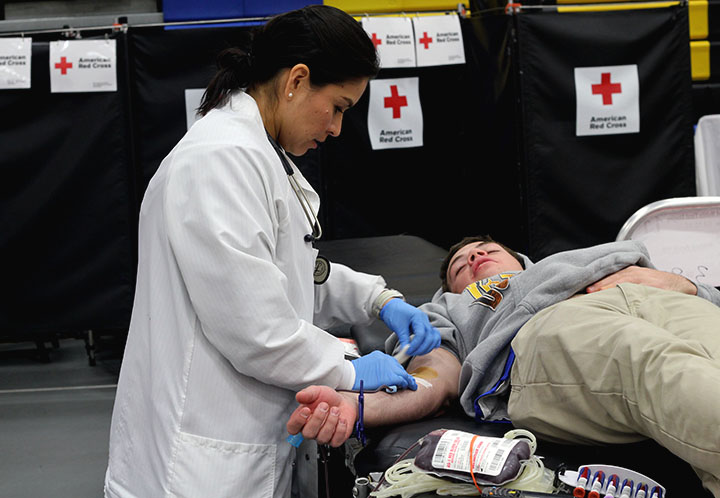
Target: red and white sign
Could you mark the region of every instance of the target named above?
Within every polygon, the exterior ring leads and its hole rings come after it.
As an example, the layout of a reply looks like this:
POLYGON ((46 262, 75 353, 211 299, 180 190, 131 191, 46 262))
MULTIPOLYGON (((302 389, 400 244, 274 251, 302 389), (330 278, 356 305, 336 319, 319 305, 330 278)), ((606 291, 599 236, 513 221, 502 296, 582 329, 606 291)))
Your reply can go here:
POLYGON ((361 21, 362 26, 371 38, 377 50, 382 68, 411 67, 416 67, 415 54, 415 47, 412 21, 407 17, 392 17, 388 18, 378 17, 364 17, 361 21))
POLYGON ((26 89, 31 87, 31 58, 32 38, 8 38, 6 39, 0 39, 0 89, 26 89))
POLYGON ((457 14, 433 16, 422 16, 412 18, 414 27, 417 67, 458 64, 465 64, 465 56, 462 33, 459 20, 457 14))
POLYGON ((576 121, 576 136, 638 133, 640 129, 639 98, 639 82, 637 65, 611 66, 575 68, 574 72, 577 108, 576 121))
POLYGON ((117 91, 116 41, 112 39, 104 40, 71 40, 50 42, 50 80, 52 93, 89 92, 100 92, 117 91))
POLYGON ((370 81, 369 105, 368 114, 368 130, 372 148, 376 150, 381 149, 419 147, 423 145, 423 118, 419 95, 419 81, 418 77, 395 79, 376 79, 370 81))

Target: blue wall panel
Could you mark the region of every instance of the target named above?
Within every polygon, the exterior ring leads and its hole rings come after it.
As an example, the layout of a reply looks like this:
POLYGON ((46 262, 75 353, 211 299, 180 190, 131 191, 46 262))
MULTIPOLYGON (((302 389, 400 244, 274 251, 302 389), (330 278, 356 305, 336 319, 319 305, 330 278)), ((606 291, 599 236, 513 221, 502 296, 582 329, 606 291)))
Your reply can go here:
POLYGON ((165 0, 163 4, 163 15, 166 22, 226 19, 249 17, 262 17, 297 9, 315 2, 299 0, 282 0, 270 2, 263 0, 232 1, 228 0, 208 0, 204 2, 199 2, 192 0, 165 0))
POLYGON ((302 0, 279 0, 271 2, 267 2, 266 0, 247 0, 244 2, 245 6, 245 15, 249 17, 255 17, 272 15, 296 9, 301 8, 307 5, 316 4, 321 2, 314 2, 302 0))

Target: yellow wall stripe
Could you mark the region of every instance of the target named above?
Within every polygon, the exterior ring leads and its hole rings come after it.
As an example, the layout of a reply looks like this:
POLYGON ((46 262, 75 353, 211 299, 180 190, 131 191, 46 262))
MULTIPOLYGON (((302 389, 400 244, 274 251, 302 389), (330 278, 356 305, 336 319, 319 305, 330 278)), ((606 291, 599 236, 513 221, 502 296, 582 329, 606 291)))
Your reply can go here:
POLYGON ((324 0, 323 4, 339 8, 349 13, 400 12, 411 13, 416 11, 439 10, 457 10, 458 4, 461 3, 468 9, 469 0, 465 1, 429 0, 324 0))
POLYGON ((710 63, 710 42, 706 40, 699 41, 690 41, 691 66, 692 78, 693 81, 704 80, 708 80, 711 74, 710 63))
POLYGON ((586 5, 558 6, 557 11, 562 13, 573 12, 613 11, 616 10, 631 10, 657 8, 666 8, 672 6, 679 5, 680 1, 661 1, 659 2, 631 2, 623 3, 601 4, 586 5))
MULTIPOLYGON (((556 0, 556 5, 566 5, 589 4, 596 4, 619 3, 640 3, 636 0, 556 0)), ((646 1, 642 3, 646 3, 653 0, 645 0, 646 1)))
MULTIPOLYGON (((398 13, 370 12, 366 10, 365 12, 373 14, 373 17, 385 18, 398 17, 426 17, 442 15, 450 15, 454 12, 447 11, 443 12, 432 11, 424 12, 418 11, 398 13)), ((353 16, 355 20, 360 21, 367 16, 355 11, 350 12, 346 11, 353 16)), ((468 13, 471 11, 465 11, 468 13)))
POLYGON ((693 40, 706 39, 709 34, 708 5, 708 0, 690 0, 688 4, 690 25, 690 39, 693 40))

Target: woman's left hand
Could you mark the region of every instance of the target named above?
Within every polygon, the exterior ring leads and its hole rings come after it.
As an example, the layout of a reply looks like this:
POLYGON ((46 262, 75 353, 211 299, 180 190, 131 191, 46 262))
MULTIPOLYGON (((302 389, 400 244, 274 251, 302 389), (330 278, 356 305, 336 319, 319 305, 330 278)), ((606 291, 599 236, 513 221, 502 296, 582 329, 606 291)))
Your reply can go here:
POLYGON ((401 347, 411 344, 406 352, 409 356, 417 356, 426 354, 439 346, 441 341, 441 337, 439 331, 431 325, 427 315, 417 308, 398 298, 392 298, 385 304, 380 312, 380 319, 397 334, 401 347))

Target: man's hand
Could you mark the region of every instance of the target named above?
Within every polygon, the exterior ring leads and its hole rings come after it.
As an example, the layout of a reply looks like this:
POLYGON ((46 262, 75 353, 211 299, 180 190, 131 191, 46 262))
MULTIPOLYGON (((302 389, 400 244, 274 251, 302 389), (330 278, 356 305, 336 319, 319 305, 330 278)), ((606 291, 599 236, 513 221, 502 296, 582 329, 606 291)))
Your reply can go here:
POLYGON ((320 444, 329 444, 334 447, 340 446, 351 436, 358 413, 356 394, 352 393, 339 393, 327 386, 310 386, 296 394, 296 399, 300 405, 291 415, 286 425, 289 434, 296 434, 301 431, 305 439, 314 439, 320 444))
POLYGON ((682 276, 667 272, 649 268, 636 266, 630 266, 613 274, 609 275, 588 287, 586 291, 590 293, 616 286, 621 283, 635 283, 667 290, 670 290, 692 295, 697 295, 697 287, 689 280, 682 276))

